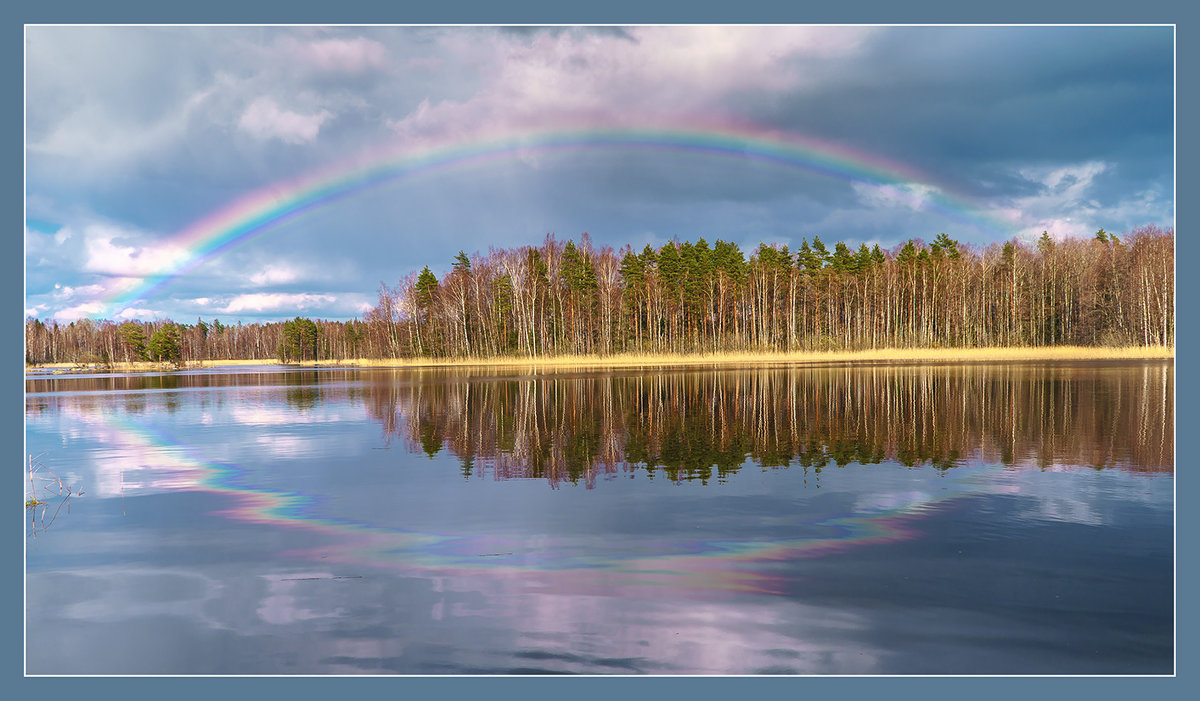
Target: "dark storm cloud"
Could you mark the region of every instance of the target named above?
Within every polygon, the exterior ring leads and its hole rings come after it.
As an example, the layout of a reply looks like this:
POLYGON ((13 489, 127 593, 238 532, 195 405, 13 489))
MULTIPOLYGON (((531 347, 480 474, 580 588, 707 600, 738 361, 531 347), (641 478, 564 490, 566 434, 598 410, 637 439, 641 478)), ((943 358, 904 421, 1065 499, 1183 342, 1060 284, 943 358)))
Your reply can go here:
MULTIPOLYGON (((893 28, 881 33, 865 52, 837 70, 838 78, 811 92, 765 98, 759 108, 761 118, 803 132, 820 134, 963 183, 991 181, 992 187, 1006 187, 1003 170, 1016 164, 1107 159, 1129 162, 1132 175, 1141 161, 1153 160, 1157 170, 1172 151, 1173 53, 1170 28, 946 28, 893 28)), ((1013 195, 1022 193, 1021 182, 1010 182, 1013 195)), ((981 194, 989 191, 982 183, 972 189, 981 194)))

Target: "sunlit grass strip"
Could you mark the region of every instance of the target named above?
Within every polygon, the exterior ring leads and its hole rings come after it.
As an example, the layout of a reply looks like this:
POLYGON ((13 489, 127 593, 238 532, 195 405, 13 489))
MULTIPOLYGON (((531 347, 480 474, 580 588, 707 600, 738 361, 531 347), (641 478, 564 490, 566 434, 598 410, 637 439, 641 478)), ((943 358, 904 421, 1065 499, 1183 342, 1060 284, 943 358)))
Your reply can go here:
MULTIPOLYGON (((949 348, 893 348, 855 351, 803 352, 735 352, 680 354, 645 354, 525 356, 446 358, 358 359, 328 359, 290 363, 297 367, 353 366, 358 367, 432 367, 481 366, 542 367, 593 367, 597 368, 774 364, 804 364, 878 362, 917 362, 929 364, 951 362, 1154 360, 1174 358, 1174 347, 1160 346, 1096 347, 1073 346, 1044 347, 949 348)), ((188 362, 187 368, 280 365, 277 359, 243 360, 222 359, 188 362)), ((118 363, 111 365, 111 371, 122 372, 159 371, 172 368, 168 363, 118 363)), ((37 366, 44 369, 70 369, 79 367, 71 362, 37 366)))
POLYGON ((338 364, 367 366, 404 367, 482 365, 491 366, 549 366, 628 367, 689 365, 791 363, 814 364, 836 362, 921 362, 925 363, 975 361, 1172 359, 1175 349, 1161 346, 1113 348, 1061 346, 1057 347, 965 348, 928 349, 924 348, 818 352, 738 352, 691 354, 620 354, 608 356, 588 355, 568 355, 537 357, 457 358, 366 359, 342 361, 338 364))
MULTIPOLYGON (((91 363, 67 362, 56 363, 26 364, 26 369, 55 370, 82 372, 145 372, 174 370, 176 366, 170 362, 136 361, 135 362, 91 363)), ((249 361, 232 360, 228 361, 216 361, 225 364, 239 364, 243 363, 262 364, 268 361, 249 361)), ((198 365, 198 363, 190 362, 182 367, 190 367, 198 365)))
MULTIPOLYGON (((972 361, 1071 360, 1111 360, 1170 359, 1174 357, 1174 348, 1158 346, 1139 346, 1118 348, 1060 346, 1052 347, 960 348, 927 349, 921 348, 818 352, 735 352, 688 354, 619 354, 607 356, 591 355, 565 355, 533 357, 364 359, 335 361, 305 362, 300 365, 309 366, 331 364, 374 367, 483 366, 523 366, 630 367, 656 366, 740 364, 859 362, 921 362, 926 363, 972 361)), ((253 361, 231 361, 239 365, 253 361)), ((212 361, 213 366, 225 361, 212 361)))

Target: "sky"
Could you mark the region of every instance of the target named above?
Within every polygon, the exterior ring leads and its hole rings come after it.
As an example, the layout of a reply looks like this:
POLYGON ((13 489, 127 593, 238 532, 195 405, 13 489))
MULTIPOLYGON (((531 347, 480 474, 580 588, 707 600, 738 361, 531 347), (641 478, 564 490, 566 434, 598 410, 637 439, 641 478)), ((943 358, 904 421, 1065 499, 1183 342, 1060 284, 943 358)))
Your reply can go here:
POLYGON ((749 253, 762 242, 797 246, 803 238, 893 247, 913 237, 930 241, 941 232, 978 249, 1014 238, 1092 236, 1099 227, 1118 234, 1146 224, 1174 227, 1174 36, 1172 27, 643 26, 625 27, 175 27, 27 26, 25 38, 25 315, 64 322, 81 318, 264 321, 302 316, 325 319, 362 318, 379 291, 427 265, 441 277, 458 254, 540 244, 546 235, 638 250, 673 240, 732 240, 749 253))

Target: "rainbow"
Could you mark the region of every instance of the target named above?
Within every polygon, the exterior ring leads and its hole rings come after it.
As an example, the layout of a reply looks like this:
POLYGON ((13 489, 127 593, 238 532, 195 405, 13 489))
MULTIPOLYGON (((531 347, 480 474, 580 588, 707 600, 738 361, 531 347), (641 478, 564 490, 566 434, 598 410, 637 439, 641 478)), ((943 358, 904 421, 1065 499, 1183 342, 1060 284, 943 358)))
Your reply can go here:
POLYGON ((987 215, 966 198, 950 194, 949 188, 932 185, 932 179, 906 166, 831 143, 756 127, 722 125, 697 127, 619 127, 546 129, 452 140, 439 143, 376 150, 311 173, 264 187, 248 194, 159 243, 167 249, 181 252, 174 263, 129 288, 111 292, 97 314, 111 317, 150 297, 165 285, 232 248, 304 214, 386 183, 451 170, 497 163, 529 156, 616 150, 693 153, 796 169, 835 179, 879 187, 924 186, 923 207, 983 232, 1011 235, 1011 225, 987 215))

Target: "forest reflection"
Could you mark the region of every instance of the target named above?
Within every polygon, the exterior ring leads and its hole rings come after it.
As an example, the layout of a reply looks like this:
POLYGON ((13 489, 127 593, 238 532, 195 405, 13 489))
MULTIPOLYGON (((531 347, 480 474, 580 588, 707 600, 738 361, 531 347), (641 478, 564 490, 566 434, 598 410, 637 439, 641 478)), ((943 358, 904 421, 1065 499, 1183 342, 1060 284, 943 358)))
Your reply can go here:
POLYGON ((330 404, 365 407, 369 419, 381 424, 385 440, 431 456, 445 451, 459 459, 463 475, 595 483, 596 477, 641 471, 675 480, 719 481, 751 464, 764 468, 799 467, 817 475, 831 467, 885 462, 947 470, 971 461, 1046 469, 1057 467, 1117 468, 1143 472, 1173 472, 1174 434, 1173 363, 895 365, 616 371, 545 370, 520 376, 512 370, 471 369, 323 370, 28 378, 26 416, 67 409, 103 416, 115 407, 132 416, 169 415, 188 408, 278 405, 297 416, 330 404))
POLYGON ((1036 468, 1075 466, 1157 472, 1173 472, 1173 366, 1167 362, 1133 366, 1061 365, 987 365, 790 368, 584 374, 558 373, 519 377, 467 377, 444 371, 411 371, 377 376, 363 388, 369 414, 381 423, 385 437, 432 456, 445 449, 460 460, 464 476, 548 479, 552 485, 564 480, 594 485, 596 477, 640 470, 663 473, 671 480, 721 481, 750 463, 765 468, 798 466, 819 476, 824 468, 889 461, 947 471, 970 460, 1036 468))

